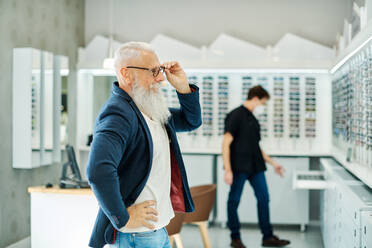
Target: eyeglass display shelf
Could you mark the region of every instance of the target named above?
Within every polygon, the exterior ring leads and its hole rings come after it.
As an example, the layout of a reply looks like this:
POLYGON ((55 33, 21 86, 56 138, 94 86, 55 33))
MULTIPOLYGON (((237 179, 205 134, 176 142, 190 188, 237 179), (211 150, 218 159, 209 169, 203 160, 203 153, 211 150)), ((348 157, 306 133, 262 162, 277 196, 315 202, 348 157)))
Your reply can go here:
POLYGON ((346 159, 346 152, 341 152, 343 151, 336 147, 332 147, 331 153, 335 160, 338 162, 351 173, 358 178, 369 187, 372 189, 372 165, 368 166, 363 165, 353 161, 349 162, 346 159))

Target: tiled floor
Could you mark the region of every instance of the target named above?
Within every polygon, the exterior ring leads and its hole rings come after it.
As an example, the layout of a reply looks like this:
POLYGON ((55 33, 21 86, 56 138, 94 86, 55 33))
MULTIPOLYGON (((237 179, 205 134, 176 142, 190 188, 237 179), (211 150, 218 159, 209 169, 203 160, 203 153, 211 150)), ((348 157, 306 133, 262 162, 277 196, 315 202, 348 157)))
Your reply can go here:
MULTIPOLYGON (((306 232, 301 232, 299 227, 292 226, 290 227, 286 226, 274 227, 275 234, 282 238, 287 239, 291 241, 291 245, 287 246, 287 248, 323 248, 322 240, 319 226, 312 225, 307 227, 306 232)), ((185 248, 194 248, 203 247, 201 237, 199 233, 199 229, 195 226, 189 225, 185 225, 181 232, 182 241, 185 248)), ((230 247, 230 242, 229 231, 227 228, 215 227, 210 227, 209 232, 211 243, 213 248, 226 248, 230 247)), ((258 227, 250 226, 242 228, 241 232, 242 234, 242 239, 247 248, 261 248, 261 235, 258 227)))

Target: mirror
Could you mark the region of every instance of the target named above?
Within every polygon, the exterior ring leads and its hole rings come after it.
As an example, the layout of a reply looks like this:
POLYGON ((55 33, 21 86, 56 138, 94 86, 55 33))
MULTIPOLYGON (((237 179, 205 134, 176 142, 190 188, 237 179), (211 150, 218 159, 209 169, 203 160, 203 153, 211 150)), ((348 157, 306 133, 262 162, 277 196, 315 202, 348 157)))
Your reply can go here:
POLYGON ((53 108, 53 124, 54 128, 53 141, 53 162, 61 162, 61 146, 64 147, 67 143, 67 123, 68 119, 67 104, 67 86, 69 71, 69 67, 68 58, 64 56, 58 55, 54 57, 54 75, 53 108))
MULTIPOLYGON (((31 129, 32 145, 32 162, 33 168, 40 164, 40 152, 39 154, 40 146, 40 98, 41 76, 41 59, 42 55, 41 51, 32 48, 31 53, 31 61, 32 65, 31 78, 31 103, 32 101, 31 107, 32 125, 31 129)), ((22 57, 29 57, 28 50, 20 51, 25 53, 20 55, 22 57)))
POLYGON ((41 63, 42 61, 42 68, 44 68, 41 73, 41 80, 40 103, 41 107, 40 116, 41 116, 40 121, 41 125, 40 128, 41 132, 40 139, 40 149, 41 165, 47 165, 52 163, 53 137, 53 89, 54 85, 53 81, 54 79, 53 54, 48 52, 42 52, 41 63))

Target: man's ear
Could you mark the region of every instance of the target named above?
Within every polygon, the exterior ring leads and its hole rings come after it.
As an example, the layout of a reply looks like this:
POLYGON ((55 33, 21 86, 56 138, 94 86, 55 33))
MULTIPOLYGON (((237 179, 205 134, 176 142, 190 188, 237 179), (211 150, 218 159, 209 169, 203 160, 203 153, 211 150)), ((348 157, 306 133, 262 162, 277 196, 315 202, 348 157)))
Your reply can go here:
POLYGON ((133 77, 133 76, 127 68, 123 67, 120 70, 121 77, 122 77, 124 81, 127 85, 132 86, 133 82, 134 82, 133 77))
POLYGON ((123 67, 121 68, 120 69, 120 73, 122 77, 125 81, 127 81, 128 73, 128 69, 124 67, 123 67))

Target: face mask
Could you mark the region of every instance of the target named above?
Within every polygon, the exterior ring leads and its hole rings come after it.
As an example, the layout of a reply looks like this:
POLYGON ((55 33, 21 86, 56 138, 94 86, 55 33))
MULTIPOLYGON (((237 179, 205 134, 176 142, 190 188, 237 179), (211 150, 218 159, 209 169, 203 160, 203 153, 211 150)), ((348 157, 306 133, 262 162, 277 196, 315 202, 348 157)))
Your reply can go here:
POLYGON ((254 110, 254 114, 256 115, 259 115, 264 113, 264 109, 265 110, 263 105, 261 105, 257 106, 254 110))

